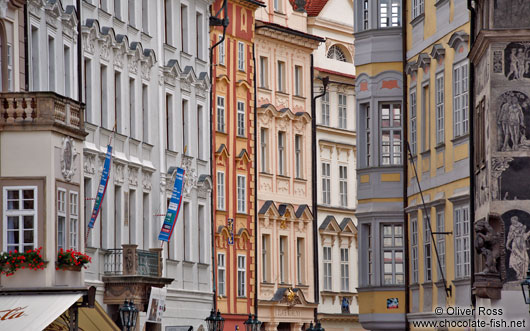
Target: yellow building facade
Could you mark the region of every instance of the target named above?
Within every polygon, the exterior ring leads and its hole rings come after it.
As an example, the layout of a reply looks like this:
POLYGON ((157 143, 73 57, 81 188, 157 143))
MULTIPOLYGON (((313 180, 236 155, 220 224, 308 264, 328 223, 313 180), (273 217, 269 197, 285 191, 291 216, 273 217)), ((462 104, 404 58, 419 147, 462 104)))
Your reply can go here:
POLYGON ((468 308, 471 304, 471 252, 470 190, 469 177, 470 169, 469 146, 469 66, 468 61, 470 24, 466 1, 454 0, 439 1, 431 0, 411 1, 407 2, 406 21, 406 62, 407 135, 409 150, 407 154, 407 203, 406 210, 408 226, 408 296, 407 319, 412 329, 414 320, 453 318, 444 314, 437 315, 433 312, 438 307, 460 306, 468 308))

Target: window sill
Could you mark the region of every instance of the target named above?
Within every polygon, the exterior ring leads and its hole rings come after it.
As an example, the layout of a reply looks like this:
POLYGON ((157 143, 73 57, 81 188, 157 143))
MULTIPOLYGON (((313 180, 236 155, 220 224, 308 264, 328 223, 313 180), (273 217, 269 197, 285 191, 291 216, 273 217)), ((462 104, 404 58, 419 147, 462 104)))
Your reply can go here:
POLYGON ((277 177, 285 179, 289 179, 292 177, 286 176, 288 175, 278 174, 277 177))
POLYGON ((206 60, 203 59, 197 56, 196 58, 196 62, 200 63, 201 65, 205 65, 207 64, 206 60))
POLYGON ((216 130, 215 132, 218 134, 228 135, 228 133, 224 131, 216 130))
POLYGON ((238 134, 237 133, 236 138, 243 139, 247 139, 247 136, 245 135, 240 135, 238 134))
POLYGON ((452 283, 456 286, 458 286, 470 284, 470 282, 471 280, 469 276, 465 277, 463 277, 452 280, 452 283))
POLYGON ((410 21, 410 24, 414 27, 419 24, 419 23, 424 21, 425 15, 426 14, 422 13, 410 21))
POLYGON ((116 16, 114 16, 113 19, 114 23, 118 23, 116 24, 121 25, 123 26, 126 25, 126 22, 121 19, 120 17, 116 16))
POLYGON ((420 153, 420 154, 422 158, 430 156, 431 151, 432 150, 428 149, 426 150, 425 150, 421 152, 420 153))
POLYGON ((307 181, 307 179, 295 177, 294 180, 297 182, 302 182, 306 183, 307 181))
POLYGON ((454 146, 459 145, 467 141, 469 141, 469 133, 467 133, 465 134, 454 138, 450 141, 452 142, 454 146))
POLYGON ((226 209, 222 209, 216 208, 216 210, 217 212, 226 213, 226 209))
POLYGON ((419 290, 419 285, 420 287, 419 283, 413 283, 409 285, 409 288, 412 290, 419 290))
POLYGON ((236 216, 248 216, 248 213, 245 211, 246 212, 238 211, 236 212, 236 216))
POLYGON ((449 2, 449 0, 437 0, 434 5, 435 7, 439 7, 449 2))
POLYGON ((437 145, 436 144, 435 148, 437 152, 439 152, 445 150, 445 143, 441 143, 437 145))
POLYGON ((181 51, 180 54, 181 52, 181 56, 183 56, 189 59, 191 59, 193 56, 185 51, 181 51))
POLYGON ((163 46, 166 51, 175 52, 177 51, 176 47, 166 42, 165 42, 163 46))
POLYGON ((241 69, 239 67, 237 71, 240 73, 246 73, 246 70, 245 69, 241 69))
POLYGON ((262 172, 264 171, 260 172, 260 175, 263 175, 267 177, 272 177, 273 175, 274 174, 267 172, 262 172))
POLYGON ((289 96, 289 94, 285 91, 283 91, 277 90, 276 93, 284 96, 289 96))
POLYGON ((306 100, 306 97, 305 97, 301 95, 295 95, 297 94, 293 95, 293 98, 301 100, 306 100))
POLYGON ((133 25, 129 24, 128 25, 127 27, 129 31, 129 29, 133 30, 133 33, 138 33, 141 31, 138 28, 133 25))
POLYGON ((303 288, 305 289, 309 288, 309 285, 303 284, 297 284, 296 287, 299 288, 303 288))
POLYGON ((141 34, 141 36, 147 38, 145 39, 151 40, 152 38, 152 37, 147 30, 147 33, 146 31, 142 31, 141 34))
POLYGON ((275 284, 270 282, 264 281, 262 281, 261 284, 263 286, 271 286, 271 287, 275 285, 275 284))
POLYGON ((423 283, 420 285, 424 288, 432 288, 433 286, 433 282, 431 281, 427 281, 423 283))
POLYGON ((286 14, 280 11, 274 10, 274 13, 278 15, 285 16, 286 16, 286 14))
POLYGON ((272 92, 272 90, 270 88, 262 86, 259 86, 258 89, 263 91, 272 92))

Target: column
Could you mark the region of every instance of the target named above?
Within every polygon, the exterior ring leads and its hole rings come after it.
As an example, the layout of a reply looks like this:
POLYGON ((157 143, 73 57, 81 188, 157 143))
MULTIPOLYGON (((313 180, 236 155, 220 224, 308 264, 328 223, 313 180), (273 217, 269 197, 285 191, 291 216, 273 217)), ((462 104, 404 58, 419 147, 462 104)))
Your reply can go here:
POLYGON ((276 322, 265 322, 264 325, 264 330, 267 331, 277 331, 277 326, 280 324, 276 322))

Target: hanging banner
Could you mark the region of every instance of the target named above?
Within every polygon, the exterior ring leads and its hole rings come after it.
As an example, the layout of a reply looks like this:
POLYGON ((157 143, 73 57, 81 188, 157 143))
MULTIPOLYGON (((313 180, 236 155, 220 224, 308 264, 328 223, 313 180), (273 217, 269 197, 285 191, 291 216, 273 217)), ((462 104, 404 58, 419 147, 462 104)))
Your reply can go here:
POLYGON ((93 210, 90 221, 88 225, 89 228, 93 228, 101 207, 101 203, 104 197, 106 190, 108 182, 110 170, 112 153, 112 146, 109 144, 107 147, 107 151, 104 163, 101 180, 99 185, 97 194, 93 210))
POLYGON ((148 308, 147 322, 156 323, 162 323, 162 319, 164 311, 166 310, 165 303, 167 292, 167 288, 161 288, 151 287, 151 292, 149 301, 148 308))
POLYGON ((182 192, 184 177, 184 169, 178 167, 177 170, 174 186, 171 197, 168 209, 158 239, 164 241, 168 242, 170 239, 179 213, 181 202, 182 192))

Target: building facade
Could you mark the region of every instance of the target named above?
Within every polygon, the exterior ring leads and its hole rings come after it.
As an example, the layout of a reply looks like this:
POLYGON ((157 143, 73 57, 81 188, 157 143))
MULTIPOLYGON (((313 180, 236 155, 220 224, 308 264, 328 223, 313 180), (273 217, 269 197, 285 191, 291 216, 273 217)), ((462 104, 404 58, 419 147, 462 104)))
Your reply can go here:
POLYGON ((408 143, 411 151, 407 153, 408 168, 407 177, 407 196, 409 283, 409 294, 408 321, 448 317, 433 314, 436 307, 471 305, 471 293, 469 175, 469 100, 468 92, 469 74, 468 60, 470 17, 466 1, 449 1, 434 3, 421 1, 410 5, 406 18, 407 23, 407 101, 408 143))
POLYGON ((315 116, 316 126, 316 171, 318 180, 313 184, 317 186, 318 235, 315 243, 318 247, 319 265, 319 295, 318 318, 325 329, 336 329, 352 330, 361 329, 358 319, 359 310, 357 293, 358 281, 358 260, 357 253, 358 243, 355 210, 357 202, 356 189, 356 149, 355 76, 353 36, 353 5, 350 1, 332 0, 311 2, 306 7, 308 18, 308 33, 327 38, 313 53, 314 63, 314 95, 320 94, 323 89, 322 78, 329 77, 326 95, 317 99, 315 116))
POLYGON ((316 276, 314 272, 315 258, 314 248, 312 202, 311 132, 310 100, 311 96, 310 67, 310 54, 325 40, 307 32, 307 15, 301 11, 295 11, 291 2, 285 1, 266 1, 266 7, 257 10, 255 28, 256 60, 258 68, 257 87, 257 144, 259 144, 257 189, 258 227, 258 311, 265 330, 299 330, 315 318, 314 311, 318 295, 315 291, 316 276))
POLYGON ((364 328, 372 330, 388 329, 392 330, 405 329, 405 273, 404 242, 403 197, 403 163, 406 155, 403 146, 404 133, 403 108, 402 2, 398 0, 387 1, 383 0, 374 1, 356 0, 354 4, 354 34, 356 47, 354 61, 356 69, 357 159, 357 192, 358 202, 356 214, 358 224, 359 238, 359 319, 364 328))
MULTIPOLYGON (((216 295, 217 307, 225 319, 225 329, 243 328, 249 314, 256 314, 255 305, 256 285, 255 265, 256 261, 255 250, 256 229, 255 224, 255 145, 254 34, 254 15, 256 8, 265 5, 257 1, 227 1, 227 10, 230 23, 224 36, 222 27, 213 28, 210 33, 210 45, 222 42, 214 49, 213 64, 213 98, 215 106, 212 126, 212 140, 214 165, 213 178, 215 184, 213 188, 215 214, 214 215, 216 271, 216 295)), ((217 14, 224 2, 219 0, 214 3, 213 10, 217 14)))
POLYGON ((84 142, 84 182, 86 198, 85 215, 89 218, 97 191, 104 157, 108 143, 113 147, 111 173, 102 207, 94 229, 88 234, 87 251, 94 260, 85 274, 86 283, 97 287, 97 298, 116 320, 118 307, 126 299, 133 299, 140 309, 139 325, 151 329, 185 325, 200 329, 212 306, 210 164, 209 97, 208 22, 210 1, 81 1, 83 95, 86 105, 86 130, 88 134, 84 142), (182 204, 173 235, 168 244, 157 240, 169 204, 177 166, 185 169, 182 204), (151 287, 167 286, 166 307, 161 324, 146 323, 146 311, 151 287))
POLYGON ((475 6, 471 8, 474 35, 469 59, 473 67, 472 119, 473 127, 473 199, 474 211, 473 226, 476 251, 474 257, 474 286, 477 305, 503 309, 505 318, 509 320, 524 319, 529 323, 528 315, 520 284, 527 277, 528 261, 528 247, 525 241, 528 235, 530 209, 526 178, 520 174, 527 172, 529 155, 527 150, 529 110, 527 100, 530 94, 529 75, 526 64, 530 24, 520 18, 530 14, 530 3, 501 1, 497 2, 485 0, 475 2, 475 6))

